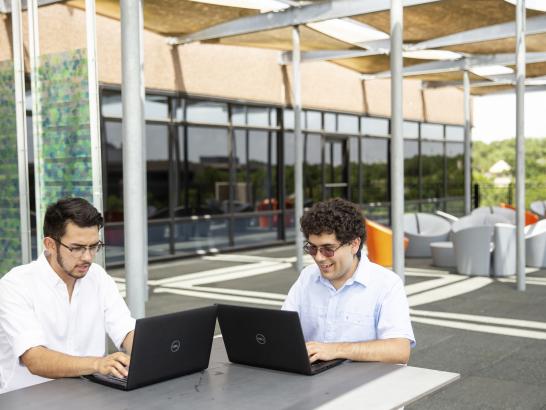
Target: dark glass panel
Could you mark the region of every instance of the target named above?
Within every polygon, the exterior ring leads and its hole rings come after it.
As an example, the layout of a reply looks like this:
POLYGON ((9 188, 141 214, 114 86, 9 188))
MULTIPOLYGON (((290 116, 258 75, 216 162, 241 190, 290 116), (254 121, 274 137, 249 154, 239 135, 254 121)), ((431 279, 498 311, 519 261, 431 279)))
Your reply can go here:
POLYGON ((388 200, 388 191, 389 187, 388 180, 389 175, 388 166, 388 140, 376 138, 362 138, 361 150, 363 171, 363 199, 364 203, 377 202, 383 202, 388 200))
POLYGON ((423 194, 422 199, 436 198, 440 198, 444 196, 444 143, 440 142, 435 142, 423 141, 421 146, 422 158, 422 184, 423 194))

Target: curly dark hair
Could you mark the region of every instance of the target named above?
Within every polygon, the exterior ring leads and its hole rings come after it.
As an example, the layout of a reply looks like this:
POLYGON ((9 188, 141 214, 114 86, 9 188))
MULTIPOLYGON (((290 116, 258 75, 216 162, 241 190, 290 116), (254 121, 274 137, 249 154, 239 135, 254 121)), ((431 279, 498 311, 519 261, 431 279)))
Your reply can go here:
POLYGON ((79 227, 84 228, 96 226, 100 229, 104 226, 103 217, 93 205, 83 198, 74 197, 76 198, 64 198, 55 203, 48 206, 44 218, 43 232, 45 237, 50 237, 56 239, 60 239, 65 233, 68 222, 72 222, 79 227))
POLYGON ((337 239, 343 244, 348 243, 357 238, 361 238, 361 241, 358 253, 358 257, 366 238, 364 218, 361 211, 357 205, 342 198, 333 198, 328 200, 316 203, 307 211, 303 215, 300 220, 301 230, 307 239, 312 235, 330 234, 334 233, 337 239))

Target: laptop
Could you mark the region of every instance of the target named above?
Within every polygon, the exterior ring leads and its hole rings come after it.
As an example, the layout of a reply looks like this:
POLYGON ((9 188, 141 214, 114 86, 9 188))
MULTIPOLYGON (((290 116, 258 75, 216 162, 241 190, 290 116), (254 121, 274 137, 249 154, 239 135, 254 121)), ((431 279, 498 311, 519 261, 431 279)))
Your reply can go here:
POLYGON ((107 376, 95 373, 84 377, 94 382, 123 390, 129 390, 173 378, 203 370, 208 367, 216 320, 217 310, 216 305, 174 313, 136 320, 136 324, 128 376, 124 378, 118 378, 112 375, 107 376))
POLYGON ((310 363, 300 322, 298 312, 227 305, 218 305, 218 319, 228 357, 230 362, 291 372, 309 375, 314 375, 342 363, 345 359, 340 359, 310 363))

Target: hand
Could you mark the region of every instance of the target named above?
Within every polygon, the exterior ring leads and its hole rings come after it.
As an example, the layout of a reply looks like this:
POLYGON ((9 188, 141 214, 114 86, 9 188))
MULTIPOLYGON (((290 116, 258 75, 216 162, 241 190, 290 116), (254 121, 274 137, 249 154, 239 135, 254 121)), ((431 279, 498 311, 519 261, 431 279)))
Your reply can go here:
POLYGON ((338 353, 337 344, 335 343, 323 343, 311 341, 306 343, 306 347, 307 349, 310 362, 312 363, 318 360, 326 361, 331 360, 338 358, 337 353, 338 353))
POLYGON ((122 352, 117 352, 98 359, 95 365, 95 368, 98 373, 105 375, 111 374, 116 377, 121 378, 128 376, 128 367, 130 363, 130 357, 126 354, 122 352))

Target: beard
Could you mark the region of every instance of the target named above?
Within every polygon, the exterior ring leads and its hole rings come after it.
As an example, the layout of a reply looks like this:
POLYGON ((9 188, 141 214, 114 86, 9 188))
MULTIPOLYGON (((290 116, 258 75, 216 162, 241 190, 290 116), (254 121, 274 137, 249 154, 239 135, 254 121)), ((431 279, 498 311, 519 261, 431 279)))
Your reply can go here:
POLYGON ((89 269, 90 263, 86 263, 86 262, 78 265, 78 264, 75 265, 71 268, 69 268, 65 265, 64 260, 61 255, 60 252, 57 252, 56 260, 59 267, 63 270, 65 274, 75 279, 79 279, 83 278, 86 274, 88 272, 82 273, 84 274, 78 273, 77 273, 75 268, 79 266, 85 266, 89 269))

